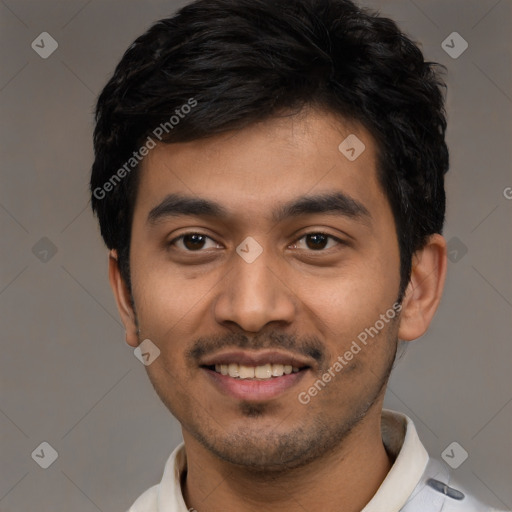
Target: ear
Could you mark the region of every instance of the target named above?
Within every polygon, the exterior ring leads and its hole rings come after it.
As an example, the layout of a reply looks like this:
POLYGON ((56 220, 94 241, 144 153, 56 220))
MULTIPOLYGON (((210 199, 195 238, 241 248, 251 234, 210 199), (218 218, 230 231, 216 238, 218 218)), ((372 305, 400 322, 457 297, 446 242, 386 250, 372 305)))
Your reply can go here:
POLYGON ((406 341, 410 341, 420 337, 426 332, 440 302, 445 280, 447 265, 447 251, 445 238, 439 234, 433 234, 429 238, 425 246, 413 255, 411 277, 403 300, 398 338, 406 341))
POLYGON ((134 348, 138 346, 139 342, 137 332, 138 329, 135 320, 135 314, 133 310, 129 291, 124 280, 121 275, 119 268, 117 251, 111 250, 109 253, 109 279, 114 295, 120 315, 126 331, 126 342, 134 348))

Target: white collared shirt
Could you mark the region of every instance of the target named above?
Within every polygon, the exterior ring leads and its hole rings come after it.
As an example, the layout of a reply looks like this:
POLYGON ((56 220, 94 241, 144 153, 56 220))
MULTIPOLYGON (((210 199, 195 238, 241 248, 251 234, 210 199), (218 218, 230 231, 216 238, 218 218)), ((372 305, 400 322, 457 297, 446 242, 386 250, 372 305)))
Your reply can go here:
MULTIPOLYGON (((481 503, 460 486, 451 482, 451 475, 444 463, 430 458, 419 438, 412 420, 404 414, 389 410, 382 409, 381 426, 383 443, 390 456, 395 459, 393 465, 374 496, 361 512, 437 512, 441 511, 446 512, 500 512, 481 503)), ((130 508, 128 512, 188 512, 181 490, 181 476, 186 469, 186 456, 183 442, 176 447, 167 460, 161 482, 145 491, 130 508)))

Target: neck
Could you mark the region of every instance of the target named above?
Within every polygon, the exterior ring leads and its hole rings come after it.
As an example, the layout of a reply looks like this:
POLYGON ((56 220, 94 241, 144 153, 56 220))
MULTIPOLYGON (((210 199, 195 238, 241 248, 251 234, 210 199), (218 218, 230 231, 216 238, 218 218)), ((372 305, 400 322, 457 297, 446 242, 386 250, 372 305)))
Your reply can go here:
POLYGON ((371 500, 392 466, 383 444, 380 425, 380 409, 369 412, 336 449, 327 456, 297 468, 262 474, 220 460, 184 431, 187 458, 187 470, 186 479, 182 484, 182 490, 186 505, 200 512, 223 510, 235 510, 246 512, 265 510, 269 512, 286 510, 291 512, 309 510, 359 512, 371 500))

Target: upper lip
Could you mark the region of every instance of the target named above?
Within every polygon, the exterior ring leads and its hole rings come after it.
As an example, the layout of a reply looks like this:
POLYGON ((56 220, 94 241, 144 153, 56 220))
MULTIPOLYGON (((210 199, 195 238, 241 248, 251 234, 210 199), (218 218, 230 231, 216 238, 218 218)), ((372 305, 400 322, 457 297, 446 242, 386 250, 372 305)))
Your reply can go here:
POLYGON ((225 350, 205 357, 200 361, 200 366, 212 366, 218 364, 226 364, 237 363, 246 366, 260 366, 268 363, 273 364, 277 364, 290 365, 297 368, 311 367, 313 363, 309 359, 299 355, 276 351, 259 351, 258 352, 225 350))

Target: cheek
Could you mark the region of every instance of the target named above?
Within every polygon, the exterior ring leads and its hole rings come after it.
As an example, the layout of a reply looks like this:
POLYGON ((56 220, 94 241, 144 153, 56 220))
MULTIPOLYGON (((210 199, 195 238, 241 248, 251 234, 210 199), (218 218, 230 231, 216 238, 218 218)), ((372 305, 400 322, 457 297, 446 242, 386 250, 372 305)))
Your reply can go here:
POLYGON ((168 262, 161 255, 157 258, 143 251, 134 251, 132 258, 132 287, 139 320, 142 328, 146 328, 156 335, 162 336, 167 332, 172 335, 171 331, 182 332, 190 322, 197 321, 197 315, 202 313, 215 281, 215 275, 200 275, 196 270, 194 274, 188 269, 180 269, 168 262))
POLYGON ((367 327, 373 326, 380 316, 393 306, 398 290, 398 270, 386 264, 377 257, 373 261, 361 260, 347 269, 342 269, 325 278, 307 281, 303 280, 297 294, 303 303, 305 311, 309 313, 313 321, 317 320, 317 324, 324 326, 325 335, 329 338, 335 336, 339 339, 346 341, 348 337, 356 336, 367 327))

